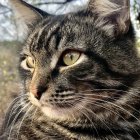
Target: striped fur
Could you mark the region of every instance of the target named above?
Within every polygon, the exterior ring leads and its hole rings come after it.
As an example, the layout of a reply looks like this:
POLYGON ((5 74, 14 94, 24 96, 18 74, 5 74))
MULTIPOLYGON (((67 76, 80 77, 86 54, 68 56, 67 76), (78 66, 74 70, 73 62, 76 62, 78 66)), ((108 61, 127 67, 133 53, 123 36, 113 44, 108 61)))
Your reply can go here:
MULTIPOLYGON (((96 15, 94 9, 99 9, 99 12, 103 12, 106 10, 99 7, 106 5, 99 4, 101 0, 94 1, 89 5, 89 10, 58 16, 46 16, 32 27, 26 40, 21 55, 20 63, 22 63, 26 58, 28 56, 35 57, 36 65, 33 73, 24 69, 23 67, 19 66, 20 73, 24 89, 22 94, 13 102, 4 122, 1 135, 0 140, 140 140, 140 135, 140 61, 135 48, 135 37, 132 25, 127 24, 127 30, 116 35, 112 29, 115 25, 103 24, 99 20, 101 15, 105 16, 107 13, 103 13, 96 15), (76 50, 81 52, 80 61, 73 66, 67 67, 63 64, 63 54, 70 50, 76 50), (35 98, 36 93, 41 96, 39 98, 35 98), (95 4, 93 9, 90 7, 95 4)), ((108 7, 115 8, 117 3, 112 0, 112 2, 107 0, 104 4, 108 3, 106 12, 109 13, 108 7)))

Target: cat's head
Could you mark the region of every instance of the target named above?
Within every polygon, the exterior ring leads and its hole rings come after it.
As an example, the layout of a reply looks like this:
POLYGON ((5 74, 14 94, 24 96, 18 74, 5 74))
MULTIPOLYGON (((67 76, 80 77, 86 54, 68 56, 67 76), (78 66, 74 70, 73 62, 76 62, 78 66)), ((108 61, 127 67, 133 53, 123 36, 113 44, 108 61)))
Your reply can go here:
POLYGON ((90 0, 88 9, 74 13, 72 13, 65 15, 56 16, 50 15, 20 0, 10 0, 16 12, 18 19, 22 21, 21 25, 26 28, 24 29, 28 36, 25 42, 25 44, 21 53, 20 66, 20 71, 24 85, 25 94, 27 94, 31 103, 40 108, 46 116, 59 120, 74 120, 79 118, 85 122, 85 117, 87 120, 94 119, 100 119, 106 116, 113 116, 113 110, 120 106, 126 105, 132 98, 135 99, 135 96, 130 91, 136 81, 140 67, 134 47, 134 33, 130 22, 129 7, 129 0, 90 0))

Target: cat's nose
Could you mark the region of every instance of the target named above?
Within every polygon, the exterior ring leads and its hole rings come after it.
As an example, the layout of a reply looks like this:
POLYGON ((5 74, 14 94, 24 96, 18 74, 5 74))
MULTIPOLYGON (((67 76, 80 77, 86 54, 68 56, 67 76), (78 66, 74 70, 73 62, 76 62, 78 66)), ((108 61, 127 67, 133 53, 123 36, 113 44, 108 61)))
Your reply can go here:
POLYGON ((44 92, 47 90, 47 87, 41 86, 36 86, 38 87, 34 86, 31 85, 30 88, 30 93, 32 93, 36 99, 37 98, 39 100, 44 92))

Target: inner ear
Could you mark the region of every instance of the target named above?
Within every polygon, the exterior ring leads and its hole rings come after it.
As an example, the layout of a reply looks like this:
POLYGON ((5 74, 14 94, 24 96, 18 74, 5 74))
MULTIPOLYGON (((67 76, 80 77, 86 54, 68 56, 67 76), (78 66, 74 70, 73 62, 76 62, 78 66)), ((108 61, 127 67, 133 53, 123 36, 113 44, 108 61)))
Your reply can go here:
POLYGON ((90 0, 89 6, 89 10, 91 11, 97 16, 97 20, 96 20, 95 24, 99 29, 99 27, 103 30, 110 36, 116 36, 127 33, 129 29, 130 23, 130 1, 128 0, 94 0, 90 0))
POLYGON ((29 4, 22 0, 9 0, 12 8, 15 14, 16 20, 20 25, 21 26, 27 27, 26 28, 26 30, 24 27, 25 32, 28 28, 35 26, 33 25, 39 20, 43 19, 43 18, 48 16, 49 15, 45 12, 29 4))

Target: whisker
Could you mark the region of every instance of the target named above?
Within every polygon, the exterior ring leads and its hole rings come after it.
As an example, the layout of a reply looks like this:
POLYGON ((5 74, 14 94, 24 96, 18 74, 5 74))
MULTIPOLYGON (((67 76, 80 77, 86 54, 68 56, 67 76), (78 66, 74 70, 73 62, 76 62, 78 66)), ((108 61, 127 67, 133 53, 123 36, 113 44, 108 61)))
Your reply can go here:
POLYGON ((33 124, 34 119, 38 110, 38 108, 36 108, 32 116, 31 124, 33 124))
POLYGON ((19 123, 19 127, 17 131, 17 139, 18 139, 21 127, 23 122, 27 116, 29 112, 30 112, 33 107, 33 105, 31 105, 31 107, 27 110, 22 119, 20 125, 19 123))
POLYGON ((10 110, 12 105, 12 108, 14 104, 15 105, 18 101, 19 103, 19 99, 23 96, 19 96, 15 98, 10 104, 8 108, 8 110, 12 111, 10 110))
MULTIPOLYGON (((139 95, 135 95, 135 93, 139 93, 140 95, 140 91, 138 92, 135 91, 134 93, 129 91, 130 92, 127 91, 115 89, 94 89, 90 90, 80 91, 80 93, 94 92, 97 92, 102 91, 100 92, 105 91, 111 92, 112 91, 120 92, 129 93, 129 95, 134 95, 132 96, 136 97, 140 98, 140 96, 139 95)), ((119 93, 112 92, 112 94, 117 94, 119 93)))
MULTIPOLYGON (((114 136, 114 137, 118 139, 116 135, 114 133, 102 119, 101 121, 101 118, 98 117, 91 109, 87 109, 87 108, 83 106, 84 110, 85 110, 90 113, 91 113, 97 117, 99 119, 100 119, 100 121, 105 125, 108 129, 114 136)), ((91 122, 93 123, 92 120, 91 122)), ((88 116, 88 115, 87 114, 87 116, 88 116)), ((97 130, 97 132, 98 132, 98 131, 97 130)), ((99 137, 99 134, 98 135, 99 137)))
POLYGON ((79 108, 72 105, 72 108, 75 108, 77 110, 78 108, 78 111, 84 115, 90 122, 94 128, 98 136, 99 136, 99 134, 97 130, 97 129, 93 123, 93 122, 89 116, 83 111, 79 109, 79 108))
POLYGON ((16 121, 16 120, 18 117, 23 111, 24 110, 29 107, 27 106, 30 106, 30 103, 29 103, 25 105, 19 112, 15 117, 11 124, 11 127, 10 128, 8 140, 10 140, 10 137, 12 133, 13 127, 14 129, 14 125, 16 121))
POLYGON ((140 121, 138 118, 137 118, 131 113, 122 107, 118 106, 120 105, 115 104, 112 102, 99 99, 96 98, 95 100, 97 101, 101 101, 107 103, 108 103, 119 108, 127 113, 131 116, 133 117, 138 121, 140 121))
MULTIPOLYGON (((120 98, 108 96, 102 95, 97 94, 99 95, 95 95, 91 93, 87 93, 86 96, 88 96, 90 98, 92 98, 92 96, 94 100, 94 98, 93 96, 106 98, 111 99, 113 101, 118 101, 116 100, 120 98)), ((140 111, 139 111, 130 105, 128 104, 126 104, 124 105, 130 108, 134 111, 135 111, 140 114, 140 111)), ((84 94, 79 93, 76 95, 82 98, 84 97, 86 97, 82 95, 84 94)), ((95 100, 96 100, 97 99, 95 99, 95 100)))
POLYGON ((117 112, 115 112, 111 110, 110 110, 102 105, 95 103, 94 104, 91 100, 87 99, 84 99, 82 100, 87 102, 87 103, 92 105, 101 107, 113 113, 114 115, 114 113, 120 117, 125 121, 130 124, 128 125, 140 136, 140 133, 139 135, 138 131, 136 131, 132 125, 131 124, 132 123, 130 123, 123 117, 117 112))
POLYGON ((110 104, 122 110, 128 114, 133 117, 140 123, 140 120, 137 118, 131 113, 122 107, 113 103, 108 101, 109 102, 105 101, 103 101, 110 104))
MULTIPOLYGON (((113 135, 117 138, 115 134, 113 132, 104 121, 99 118, 92 110, 87 108, 82 105, 82 106, 84 109, 85 110, 90 113, 94 114, 97 118, 101 120, 101 121, 109 130, 113 135)), ((81 111, 81 109, 76 106, 77 107, 73 106, 77 111, 77 108, 79 112, 81 112, 91 123, 93 127, 94 125, 95 132, 96 130, 98 137, 99 135, 99 134, 97 130, 97 129, 93 123, 93 122, 86 113, 83 112, 85 111, 81 111)), ((74 100, 75 100, 75 99, 74 98, 74 100)))
MULTIPOLYGON (((86 113, 83 112, 85 111, 80 111, 80 109, 78 109, 78 106, 77 108, 79 111, 80 112, 90 121, 96 132, 99 137, 99 134, 96 127, 93 123, 93 122, 90 118, 86 113)), ((89 110, 87 109, 86 109, 87 111, 89 110)))
POLYGON ((8 118, 7 125, 6 123, 6 128, 8 128, 10 121, 11 118, 14 113, 17 113, 14 111, 18 110, 19 107, 19 109, 24 105, 26 104, 19 102, 19 103, 18 105, 18 101, 15 105, 13 105, 11 109, 9 107, 10 113, 9 111, 6 118, 8 118))

